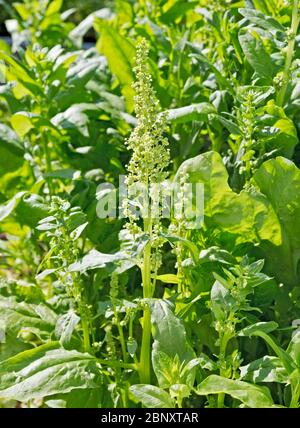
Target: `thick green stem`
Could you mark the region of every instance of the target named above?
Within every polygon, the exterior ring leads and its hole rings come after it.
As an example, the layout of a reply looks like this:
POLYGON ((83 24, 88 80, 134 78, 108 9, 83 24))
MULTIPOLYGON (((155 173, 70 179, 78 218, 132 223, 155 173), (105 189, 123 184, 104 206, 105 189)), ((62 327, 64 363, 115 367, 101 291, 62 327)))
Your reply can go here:
POLYGON ((292 397, 291 402, 289 407, 292 408, 299 408, 299 404, 300 390, 300 378, 297 382, 296 387, 295 385, 292 389, 292 397))
MULTIPOLYGON (((46 162, 46 166, 45 170, 47 174, 48 173, 52 172, 52 165, 50 151, 49 153, 48 140, 46 134, 44 134, 42 138, 43 145, 45 158, 46 162)), ((47 181, 50 195, 54 194, 53 190, 51 180, 49 177, 47 181)))
MULTIPOLYGON (((141 383, 149 384, 151 380, 150 360, 151 348, 150 350, 151 342, 151 314, 150 309, 147 305, 144 310, 143 317, 143 332, 141 350, 140 358, 139 371, 140 379, 141 383)), ((149 242, 144 249, 144 253, 142 271, 143 293, 144 298, 152 298, 151 271, 151 242, 149 242)), ((150 235, 151 235, 152 224, 150 219, 144 219, 144 231, 150 235)))
POLYGON ((83 313, 84 311, 83 309, 81 312, 81 324, 83 332, 84 351, 86 352, 90 352, 91 348, 90 341, 89 326, 89 322, 87 318, 85 313, 83 313))
POLYGON ((298 28, 300 20, 298 13, 298 8, 299 0, 294 0, 292 15, 292 20, 291 27, 289 35, 290 39, 288 43, 285 64, 283 74, 283 81, 282 86, 280 90, 277 95, 277 103, 279 106, 283 106, 288 85, 290 77, 290 71, 293 59, 295 46, 295 39, 297 35, 298 28))
POLYGON ((73 281, 73 293, 75 300, 76 302, 77 300, 78 309, 81 321, 81 325, 83 333, 83 337, 84 349, 85 352, 90 352, 91 350, 90 335, 90 330, 89 317, 87 313, 87 308, 85 302, 83 291, 80 283, 76 277, 73 273, 72 277, 73 281))
MULTIPOLYGON (((230 338, 226 333, 220 335, 220 346, 219 361, 221 365, 220 370, 220 376, 225 377, 226 377, 226 367, 224 370, 224 366, 226 363, 225 359, 226 357, 226 350, 228 342, 230 338)), ((224 393, 220 393, 219 395, 218 393, 218 408, 222 408, 224 407, 224 403, 225 395, 224 393)))
POLYGON ((123 360, 126 364, 127 360, 127 357, 126 346, 123 329, 118 318, 117 314, 115 312, 115 316, 117 319, 117 325, 119 336, 120 343, 121 345, 123 360))

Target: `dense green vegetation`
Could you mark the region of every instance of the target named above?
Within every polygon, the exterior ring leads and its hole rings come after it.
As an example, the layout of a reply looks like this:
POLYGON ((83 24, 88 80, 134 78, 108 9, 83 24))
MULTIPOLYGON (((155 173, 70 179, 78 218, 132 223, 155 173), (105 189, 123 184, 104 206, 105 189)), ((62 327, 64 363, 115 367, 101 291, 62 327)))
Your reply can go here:
POLYGON ((61 0, 27 1, 12 4, 7 28, 13 38, 11 46, 0 40, 0 375, 0 403, 2 407, 100 407, 292 407, 300 407, 300 164, 298 140, 300 121, 300 2, 296 0, 190 0, 115 1, 85 17, 78 25, 61 0), (204 184, 204 220, 201 228, 188 228, 185 218, 172 215, 170 219, 149 215, 139 220, 125 207, 126 218, 100 218, 98 208, 113 191, 98 186, 106 182, 118 188, 120 175, 126 175, 128 183, 153 185, 167 178, 183 193, 185 183, 204 184), (96 46, 84 51, 83 38, 93 29, 97 35, 96 46))

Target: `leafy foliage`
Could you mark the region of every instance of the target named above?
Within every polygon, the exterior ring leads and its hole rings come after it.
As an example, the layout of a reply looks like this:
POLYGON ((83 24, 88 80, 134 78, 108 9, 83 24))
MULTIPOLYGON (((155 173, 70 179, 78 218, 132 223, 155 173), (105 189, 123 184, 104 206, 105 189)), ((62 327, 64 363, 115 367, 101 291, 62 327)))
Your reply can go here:
POLYGON ((300 1, 256 1, 114 1, 99 10, 94 10, 79 23, 61 0, 26 0, 18 3, 0 2, 11 17, 5 23, 13 44, 0 43, 0 405, 44 407, 197 407, 300 407, 300 311, 299 298, 300 235, 299 108, 300 104, 299 47, 300 1), (129 205, 122 206, 127 219, 99 216, 98 207, 114 199, 123 174, 129 183, 153 185, 167 178, 182 197, 185 184, 204 185, 204 202, 201 228, 189 228, 181 216, 154 216, 148 211, 145 219, 131 213, 129 205), (84 43, 87 34, 94 34, 98 40, 90 48, 84 43))

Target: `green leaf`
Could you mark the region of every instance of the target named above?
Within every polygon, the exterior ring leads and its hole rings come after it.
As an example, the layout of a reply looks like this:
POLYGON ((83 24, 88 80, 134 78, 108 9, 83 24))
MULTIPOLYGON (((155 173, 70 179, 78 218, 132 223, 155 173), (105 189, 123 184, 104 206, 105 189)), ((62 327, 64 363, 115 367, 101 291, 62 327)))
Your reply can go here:
POLYGON ((208 121, 208 116, 212 113, 216 113, 215 107, 212 104, 205 102, 197 104, 192 104, 192 105, 174 109, 170 109, 163 113, 166 117, 168 121, 175 124, 184 123, 192 121, 208 121))
POLYGON ((23 112, 19 112, 17 113, 11 117, 11 122, 12 126, 20 138, 24 138, 24 137, 30 130, 34 128, 34 126, 28 114, 23 114, 23 112))
POLYGON ((239 332, 239 336, 246 336, 251 337, 252 335, 256 335, 260 333, 260 332, 269 333, 277 329, 278 328, 278 324, 273 321, 269 321, 271 322, 259 322, 255 324, 249 326, 245 328, 239 332))
POLYGON ((85 389, 75 389, 70 392, 66 394, 60 394, 53 396, 45 401, 45 404, 50 408, 88 408, 94 408, 105 407, 105 399, 107 396, 107 388, 105 384, 101 388, 85 389))
POLYGON ((120 260, 120 253, 112 254, 107 254, 101 253, 96 250, 92 250, 87 254, 79 261, 74 263, 69 266, 69 272, 83 272, 94 269, 105 268, 108 264, 113 263, 120 260))
POLYGON ((37 84, 29 69, 20 61, 17 60, 3 51, 0 51, 0 59, 10 66, 10 71, 17 80, 23 86, 33 95, 37 95, 44 96, 43 90, 39 84, 37 84))
POLYGON ((288 285, 298 284, 300 278, 298 269, 300 258, 300 172, 294 163, 282 157, 270 160, 262 164, 260 168, 254 173, 254 181, 257 185, 259 189, 267 198, 277 216, 282 233, 282 242, 280 246, 276 246, 264 241, 261 245, 265 255, 267 271, 274 273, 277 279, 288 285))
POLYGON ((244 380, 256 383, 263 382, 271 382, 288 383, 288 374, 281 361, 278 357, 270 356, 266 355, 266 356, 254 361, 247 365, 240 367, 241 379, 244 380))
POLYGON ((50 16, 57 13, 61 10, 63 4, 63 0, 52 0, 49 4, 49 5, 46 11, 46 16, 50 16))
POLYGON ((284 33, 285 32, 285 28, 275 19, 259 11, 254 9, 250 9, 240 8, 239 13, 252 23, 253 23, 266 30, 267 30, 275 32, 279 31, 284 33))
POLYGON ((18 222, 22 225, 26 224, 33 228, 35 228, 37 224, 41 219, 47 217, 49 208, 45 203, 44 198, 38 195, 28 193, 22 197, 16 207, 16 215, 18 222))
POLYGON ((280 224, 271 204, 265 196, 253 190, 243 191, 239 194, 235 193, 228 185, 228 174, 221 157, 217 152, 208 152, 185 161, 179 168, 174 180, 180 183, 180 179, 182 172, 188 174, 190 183, 204 183, 204 189, 205 207, 204 212, 204 223, 208 223, 212 227, 217 227, 224 231, 233 233, 239 235, 239 242, 258 242, 265 239, 275 245, 280 245, 282 241, 280 224))
POLYGON ((140 384, 138 385, 132 385, 129 389, 134 398, 139 401, 147 408, 175 408, 175 403, 172 399, 167 392, 162 389, 155 386, 149 385, 140 384))
POLYGON ((236 399, 241 401, 243 404, 249 408, 266 408, 275 407, 269 391, 266 387, 261 387, 241 381, 228 379, 215 375, 211 375, 204 380, 198 387, 195 392, 199 395, 220 394, 227 394, 236 399))
POLYGON ((1 205, 0 206, 0 221, 4 220, 7 217, 12 213, 20 201, 22 197, 27 193, 25 192, 19 192, 11 199, 5 203, 1 205))
POLYGON ((220 282, 216 280, 212 287, 211 292, 211 308, 213 312, 216 319, 220 321, 224 321, 229 313, 235 305, 235 299, 231 295, 230 291, 226 287, 225 289, 224 285, 220 282))
POLYGON ((177 354, 181 362, 185 361, 186 363, 194 357, 194 354, 190 346, 187 341, 185 329, 181 320, 174 315, 171 304, 167 301, 160 299, 150 299, 149 301, 151 312, 152 332, 154 340, 153 347, 153 353, 158 352, 163 352, 170 357, 174 358, 177 354), (176 336, 176 341, 173 340, 176 336))
POLYGON ((152 362, 156 377, 158 381, 158 385, 162 388, 168 388, 179 380, 179 372, 178 368, 174 359, 165 353, 163 352, 157 351, 152 354, 152 362))
POLYGON ((240 32, 239 37, 239 41, 247 60, 256 72, 259 77, 266 79, 271 82, 272 76, 273 78, 274 67, 269 54, 266 50, 262 41, 258 34, 249 28, 248 30, 240 32))
POLYGON ((234 264, 235 262, 235 258, 227 251, 216 246, 213 246, 201 251, 199 255, 199 260, 200 264, 215 262, 227 265, 230 264, 234 264))
POLYGON ((80 321, 80 319, 73 310, 70 310, 69 312, 65 314, 60 316, 57 320, 57 321, 55 329, 55 334, 58 339, 59 337, 59 341, 62 346, 68 345, 71 341, 72 335, 77 326, 80 321))
POLYGON ((160 16, 160 21, 166 24, 170 24, 174 23, 177 19, 182 18, 189 10, 193 10, 198 4, 197 2, 190 2, 179 0, 180 1, 177 0, 176 2, 169 7, 167 11, 160 16))
POLYGON ((0 319, 6 327, 6 331, 17 336, 20 331, 24 329, 33 328, 39 331, 40 335, 48 337, 54 328, 57 315, 50 309, 41 303, 39 305, 33 304, 28 304, 23 302, 19 303, 13 298, 0 297, 0 319))
POLYGON ((101 381, 100 369, 95 358, 87 353, 83 354, 74 350, 69 351, 59 348, 57 342, 51 342, 46 345, 43 345, 28 351, 23 352, 5 361, 0 364, 0 397, 15 399, 21 401, 25 401, 37 398, 42 398, 60 393, 66 393, 75 389, 97 388, 101 385, 101 381))
POLYGON ((166 274, 162 275, 158 275, 157 274, 156 279, 164 283, 169 284, 178 284, 178 279, 177 275, 171 274, 166 274))
POLYGON ((288 348, 287 351, 290 355, 297 365, 299 368, 300 366, 300 330, 293 335, 288 348))
POLYGON ((186 44, 191 47, 193 54, 190 55, 195 58, 200 62, 205 64, 213 73, 221 89, 227 89, 230 93, 232 90, 230 84, 230 83, 222 74, 215 65, 210 62, 208 58, 204 55, 203 54, 200 48, 194 44, 189 42, 186 44))
POLYGON ((134 80, 133 71, 135 52, 134 46, 124 37, 119 34, 113 27, 101 20, 95 20, 95 29, 100 33, 100 38, 97 44, 97 48, 107 59, 111 71, 117 78, 123 88, 123 93, 127 101, 128 106, 132 108, 134 92, 131 86, 134 80))
POLYGON ((247 337, 256 336, 261 337, 273 350, 280 359, 282 364, 290 375, 295 368, 295 364, 289 353, 285 351, 279 346, 275 342, 267 333, 274 331, 278 327, 277 323, 272 321, 268 322, 260 322, 248 327, 247 327, 239 332, 239 336, 249 336, 247 337))
POLYGON ((99 112, 99 108, 97 104, 87 103, 82 103, 78 104, 73 105, 63 112, 59 113, 51 119, 51 123, 57 127, 62 129, 69 130, 76 129, 81 135, 85 137, 89 137, 89 130, 88 126, 89 122, 89 112, 99 112))
POLYGON ((22 165, 24 161, 24 148, 17 136, 10 127, 4 124, 0 124, 0 173, 2 174, 10 171, 14 171, 22 165))
POLYGON ((217 115, 218 120, 226 127, 231 134, 236 135, 242 135, 242 132, 238 125, 231 120, 230 120, 223 116, 219 115, 217 115))

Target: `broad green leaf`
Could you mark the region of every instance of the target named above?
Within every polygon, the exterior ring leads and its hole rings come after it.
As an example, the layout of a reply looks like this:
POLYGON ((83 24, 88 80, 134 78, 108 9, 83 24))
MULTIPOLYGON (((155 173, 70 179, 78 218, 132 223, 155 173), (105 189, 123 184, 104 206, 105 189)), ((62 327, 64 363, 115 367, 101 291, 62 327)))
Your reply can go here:
POLYGON ((175 408, 175 403, 168 393, 162 389, 155 386, 149 385, 140 384, 136 385, 132 385, 129 389, 134 398, 139 401, 147 408, 175 408))
POLYGON ((225 289, 224 285, 220 282, 216 280, 212 287, 211 292, 211 308, 214 315, 216 319, 220 321, 224 321, 227 317, 229 313, 233 308, 235 304, 235 299, 231 295, 230 291, 226 287, 225 289))
POLYGON ((129 41, 129 40, 119 34, 113 27, 101 20, 96 20, 95 25, 96 30, 100 33, 100 38, 97 44, 97 48, 107 59, 110 69, 119 81, 123 89, 123 93, 127 101, 128 105, 132 107, 133 98, 134 92, 131 86, 134 80, 133 73, 133 62, 135 55, 135 48, 129 41))
POLYGON ((152 358, 152 363, 154 368, 155 374, 157 378, 159 387, 164 388, 168 388, 179 380, 179 368, 173 358, 163 352, 158 351, 153 353, 152 358))
POLYGON ((201 251, 199 255, 199 262, 202 264, 211 262, 215 262, 227 265, 230 264, 234 264, 235 262, 235 258, 227 251, 220 248, 216 246, 213 246, 201 251))
POLYGON ((105 268, 109 263, 113 263, 120 260, 120 253, 112 254, 107 254, 101 253, 96 250, 92 250, 87 254, 79 261, 74 263, 69 266, 69 272, 83 272, 94 269, 105 268))
POLYGON ((7 217, 12 213, 20 201, 22 197, 27 193, 23 191, 18 193, 11 199, 5 203, 0 205, 0 221, 4 220, 7 217))
POLYGON ((50 16, 57 13, 61 10, 63 4, 63 0, 52 0, 47 8, 46 12, 46 16, 50 16))
POLYGON ((276 215, 271 204, 265 196, 253 190, 243 191, 239 194, 232 191, 228 184, 228 174, 222 160, 220 155, 215 152, 207 152, 186 161, 181 165, 175 177, 175 181, 180 181, 180 177, 182 173, 188 174, 190 183, 204 183, 204 189, 205 206, 204 215, 205 213, 204 222, 222 229, 238 235, 240 242, 258 242, 262 240, 266 240, 277 246, 281 244, 281 228, 276 215))
POLYGON ((88 103, 82 103, 80 104, 75 104, 63 112, 57 114, 51 119, 51 123, 57 127, 67 130, 75 129, 81 134, 86 137, 89 137, 89 131, 88 127, 89 121, 89 113, 95 112, 99 112, 99 108, 96 104, 88 103))
POLYGON ((282 363, 278 357, 270 356, 267 355, 248 364, 240 367, 241 380, 244 380, 256 383, 265 382, 271 382, 288 383, 288 374, 282 363))
POLYGON ((282 364, 290 375, 293 370, 297 366, 291 357, 288 352, 284 351, 272 338, 268 333, 274 331, 278 326, 277 322, 271 321, 269 322, 260 322, 247 327, 239 332, 239 336, 249 336, 247 337, 256 336, 261 337, 272 349, 280 359, 282 364))
POLYGON ((57 320, 55 328, 55 334, 56 336, 59 340, 61 345, 64 346, 69 344, 71 340, 73 332, 80 321, 80 319, 73 310, 70 310, 69 312, 65 314, 60 316, 57 320))
POLYGON ((220 394, 227 394, 243 403, 247 408, 266 408, 275 407, 269 390, 265 387, 260 387, 252 384, 237 380, 227 379, 223 377, 215 375, 211 375, 204 380, 198 387, 195 392, 199 395, 220 394))
POLYGON ((278 324, 273 321, 269 321, 271 322, 261 322, 254 324, 251 325, 241 330, 239 333, 240 336, 247 336, 251 337, 252 335, 256 335, 261 332, 268 333, 272 332, 278 328, 278 324))
POLYGON ((177 355, 183 363, 184 360, 186 363, 193 358, 194 354, 190 346, 187 341, 185 329, 181 320, 174 315, 171 304, 168 301, 160 299, 151 299, 149 301, 151 312, 152 332, 154 340, 153 347, 153 352, 163 352, 167 355, 173 358, 177 355), (176 341, 173 340, 176 336, 176 341))
POLYGON ((275 19, 257 10, 253 9, 249 9, 239 8, 239 13, 252 23, 253 23, 264 29, 275 32, 279 31, 280 32, 285 32, 285 28, 275 19))
POLYGON ((191 56, 195 58, 200 62, 203 63, 213 72, 216 79, 221 89, 228 89, 231 93, 231 87, 229 81, 222 74, 215 65, 211 62, 209 60, 202 52, 200 48, 194 44, 189 42, 187 43, 192 49, 193 54, 191 56))
POLYGON ((197 120, 200 121, 208 121, 208 116, 212 113, 217 113, 213 105, 208 103, 203 102, 198 104, 193 104, 189 106, 168 110, 163 113, 166 117, 168 121, 175 124, 184 123, 197 120))
POLYGON ((107 387, 108 386, 104 385, 98 388, 88 389, 75 389, 70 392, 66 394, 60 394, 53 396, 45 401, 46 406, 50 408, 75 408, 79 409, 86 408, 98 408, 100 407, 105 408, 105 402, 107 395, 107 387))
POLYGON ((254 181, 260 190, 267 198, 277 216, 282 232, 282 242, 280 246, 275 246, 268 242, 263 242, 261 246, 265 254, 266 264, 267 270, 275 274, 277 279, 289 285, 298 284, 299 278, 299 273, 298 266, 300 258, 300 172, 294 163, 282 157, 280 157, 264 162, 254 175, 254 181))
POLYGON ((156 279, 164 283, 169 284, 178 284, 178 279, 177 275, 171 274, 165 274, 161 275, 157 275, 156 278, 156 279))
POLYGON ((300 366, 300 330, 293 335, 287 351, 290 355, 297 365, 299 368, 300 366))
POLYGON ((28 225, 33 228, 35 228, 37 224, 40 220, 48 215, 48 211, 49 207, 45 203, 44 198, 38 195, 28 193, 20 199, 18 204, 15 210, 16 217, 20 225, 28 225))
POLYGON ((153 369, 158 379, 160 385, 166 385, 166 384, 187 382, 189 377, 189 382, 193 385, 195 373, 195 370, 191 369, 182 380, 180 376, 180 367, 182 363, 186 364, 195 357, 194 352, 192 348, 187 341, 186 332, 181 320, 174 315, 169 302, 159 299, 151 299, 149 302, 151 311, 152 333, 154 341, 152 348, 152 361, 153 369))
POLYGON ((274 68, 272 61, 268 52, 267 52, 261 39, 257 33, 253 30, 249 29, 247 31, 243 30, 239 35, 239 40, 242 48, 247 60, 259 76, 260 77, 271 81, 273 76, 274 68))
MULTIPOLYGON (((11 128, 4 124, 0 124, 0 140, 1 148, 4 148, 9 151, 15 156, 21 158, 23 157, 24 153, 24 148, 21 142, 11 128)), ((5 157, 6 161, 4 162, 7 162, 7 160, 5 157)))
POLYGON ((23 302, 19 303, 13 298, 0 297, 0 319, 6 327, 6 332, 12 333, 16 336, 24 329, 33 328, 41 335, 47 337, 54 329, 57 315, 53 311, 43 304, 28 304, 23 302))
POLYGON ((95 388, 100 386, 102 382, 100 368, 95 357, 85 353, 81 353, 74 350, 69 351, 59 348, 57 342, 51 342, 46 345, 41 346, 28 351, 23 352, 5 361, 0 364, 0 397, 15 399, 21 401, 25 401, 37 398, 42 398, 60 393, 66 393, 75 389, 95 388))
POLYGON ((19 112, 17 113, 11 117, 11 123, 13 128, 20 138, 24 138, 24 137, 30 130, 34 128, 34 126, 30 118, 27 114, 21 114, 24 112, 19 112))
POLYGON ((24 148, 17 136, 11 128, 4 124, 0 124, 0 173, 1 175, 11 171, 14 171, 21 167, 24 162, 24 148))
POLYGON ((226 127, 231 134, 236 135, 242 135, 242 131, 241 130, 237 124, 231 120, 223 116, 219 115, 217 115, 218 120, 226 127))
POLYGON ((43 90, 39 84, 35 80, 30 71, 22 62, 17 60, 3 51, 0 51, 0 59, 10 66, 9 71, 15 79, 17 79, 18 83, 21 84, 29 91, 34 95, 38 95, 43 96, 43 90))
POLYGON ((179 0, 178 2, 178 0, 168 8, 160 17, 160 21, 166 24, 170 24, 174 23, 177 19, 182 18, 189 10, 193 10, 198 4, 198 2, 192 1, 194 2, 190 2, 179 0))

